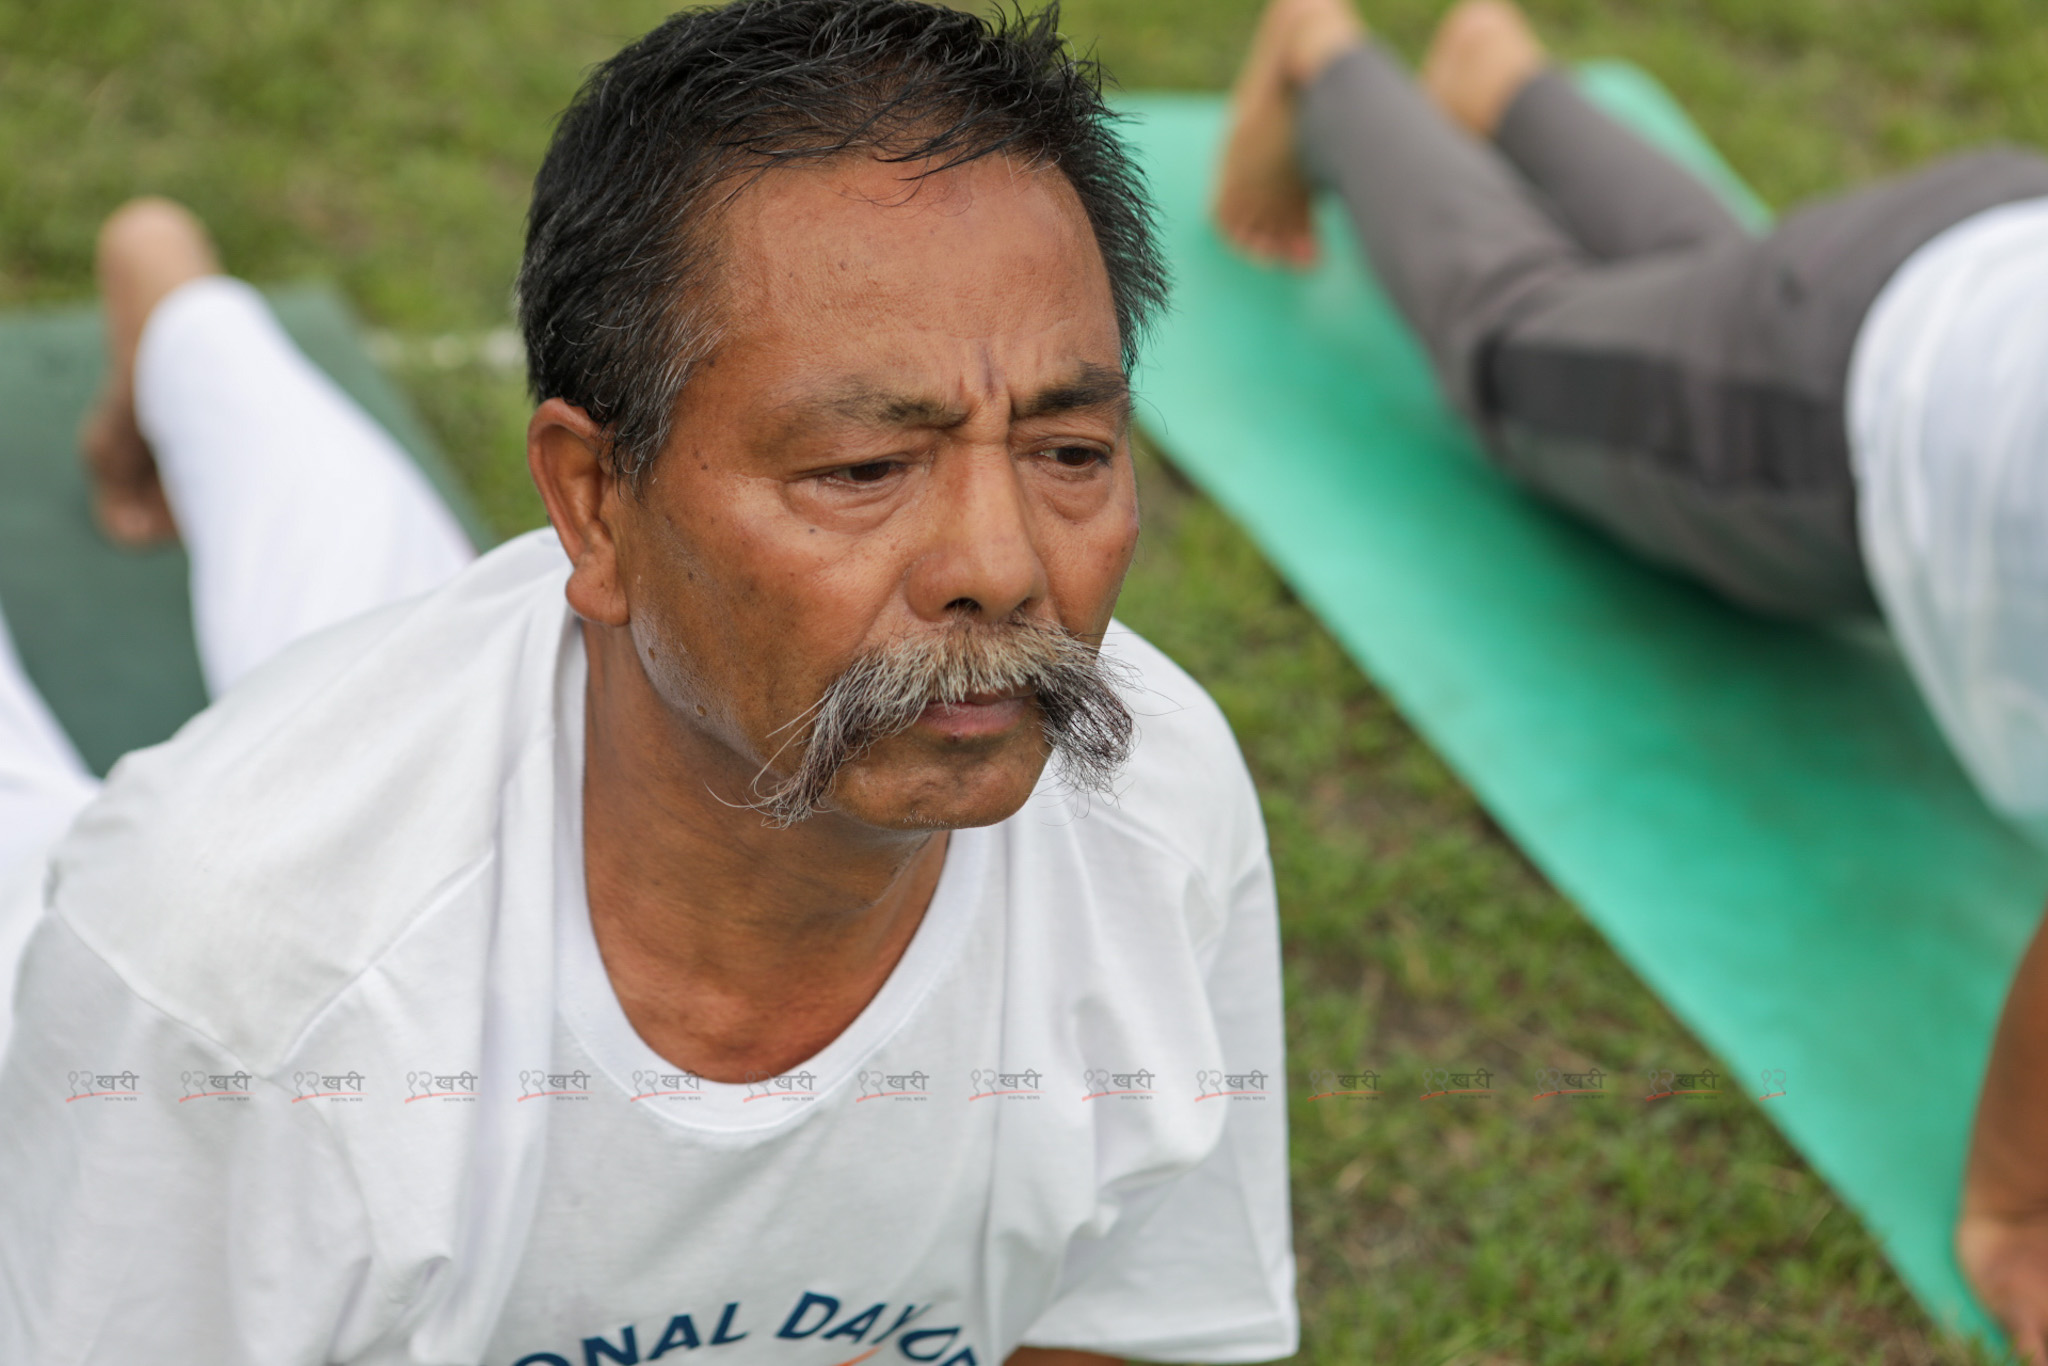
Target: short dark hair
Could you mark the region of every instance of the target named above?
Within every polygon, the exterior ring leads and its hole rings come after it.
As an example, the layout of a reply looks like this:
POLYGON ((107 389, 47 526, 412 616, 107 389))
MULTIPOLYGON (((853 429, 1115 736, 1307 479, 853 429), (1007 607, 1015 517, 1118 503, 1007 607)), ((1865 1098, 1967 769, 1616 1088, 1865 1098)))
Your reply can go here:
POLYGON ((606 428, 612 470, 631 486, 667 440, 672 409, 691 373, 716 345, 716 234, 705 230, 735 188, 777 166, 863 151, 899 162, 935 161, 925 175, 997 153, 1059 168, 1078 194, 1107 267, 1127 368, 1147 324, 1166 299, 1167 283, 1143 178, 1115 135, 1098 65, 1071 52, 1058 31, 1057 2, 1035 13, 999 11, 986 19, 914 0, 740 0, 720 7, 680 12, 594 70, 563 116, 536 180, 517 295, 535 401, 561 396, 606 428))

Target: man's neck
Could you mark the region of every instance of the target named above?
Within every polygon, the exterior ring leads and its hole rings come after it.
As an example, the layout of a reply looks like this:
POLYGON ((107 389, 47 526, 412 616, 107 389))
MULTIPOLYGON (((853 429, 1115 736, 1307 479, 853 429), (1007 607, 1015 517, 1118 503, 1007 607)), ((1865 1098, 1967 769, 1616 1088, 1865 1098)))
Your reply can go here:
POLYGON ((947 842, 945 834, 880 831, 826 813, 788 829, 772 829, 757 811, 733 804, 754 776, 725 745, 674 715, 648 682, 623 632, 584 627, 589 667, 583 800, 586 885, 593 928, 613 988, 635 1030, 665 1060, 712 1080, 734 1082, 781 1073, 811 1057, 845 1029, 880 989, 915 933, 938 882, 947 842))

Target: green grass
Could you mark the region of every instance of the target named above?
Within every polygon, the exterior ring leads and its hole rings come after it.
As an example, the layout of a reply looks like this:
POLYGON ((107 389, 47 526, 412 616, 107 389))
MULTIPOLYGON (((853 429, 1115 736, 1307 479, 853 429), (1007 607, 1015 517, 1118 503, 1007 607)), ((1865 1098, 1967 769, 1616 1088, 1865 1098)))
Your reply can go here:
MULTIPOLYGON (((1641 1068, 1712 1062, 1528 864, 1215 507, 1145 458, 1148 532, 1122 613, 1204 679, 1234 720, 1266 797, 1286 923, 1297 1221, 1308 1358, 1331 1363, 1971 1361, 1915 1307, 1864 1232, 1747 1100, 1652 1106, 1625 1100, 1641 1068), (1487 1065, 1505 1094, 1492 1102, 1310 1103, 1299 1084, 1306 1069, 1372 1067, 1406 1093, 1424 1066, 1487 1065), (1615 1098, 1581 1103, 1527 1101, 1535 1068, 1606 1067, 1615 1098)), ((433 338, 504 326, 527 185, 552 121, 585 67, 658 19, 666 6, 642 1, 419 0, 3 0, 0 15, 0 306, 86 296, 93 226, 121 198, 148 189, 184 197, 215 226, 231 267, 258 280, 334 277, 402 357, 394 367, 502 530, 539 522, 520 459, 525 409, 516 376, 461 357, 436 361, 433 338)), ((1667 82, 1750 181, 1779 206, 1994 137, 2048 143, 2048 8, 2033 0, 1548 0, 1532 8, 1562 54, 1634 58, 1667 82)), ((1222 87, 1245 45, 1255 0, 1070 0, 1065 26, 1132 86, 1222 87)), ((1367 11, 1395 46, 1417 52, 1440 6, 1400 0, 1367 11)))

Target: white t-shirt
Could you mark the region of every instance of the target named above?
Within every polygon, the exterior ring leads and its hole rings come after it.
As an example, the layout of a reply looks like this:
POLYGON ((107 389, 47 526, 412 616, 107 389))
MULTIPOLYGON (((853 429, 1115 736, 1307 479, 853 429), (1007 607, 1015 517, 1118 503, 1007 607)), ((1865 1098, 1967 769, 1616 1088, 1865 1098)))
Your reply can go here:
POLYGON ((566 565, 544 532, 494 552, 444 590, 295 646, 165 746, 127 759, 52 859, 51 907, 29 950, 15 1035, 0 1083, 0 1360, 585 1365, 709 1353, 715 1362, 998 1364, 1021 1342, 1169 1361, 1270 1359, 1294 1351, 1276 918, 1256 797, 1221 715, 1185 674, 1120 627, 1110 647, 1139 670, 1140 743, 1116 801, 1078 803, 1049 782, 1009 822, 954 834, 934 902, 889 981, 844 1034, 798 1070, 745 1087, 698 1082, 653 1054, 628 1025, 598 958, 580 888, 582 648, 560 596, 566 565))
POLYGON ((1925 243, 1887 283, 1861 329, 1851 367, 1848 414, 1863 546, 1876 593, 1910 668, 1952 746, 1988 801, 2039 839, 2048 840, 2048 198, 2012 203, 1974 216, 1925 243))

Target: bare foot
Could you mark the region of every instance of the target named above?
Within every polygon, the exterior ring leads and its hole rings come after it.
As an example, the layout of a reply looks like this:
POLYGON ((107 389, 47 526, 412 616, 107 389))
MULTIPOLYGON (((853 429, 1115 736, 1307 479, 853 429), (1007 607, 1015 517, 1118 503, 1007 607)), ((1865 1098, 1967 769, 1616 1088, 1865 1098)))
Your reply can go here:
POLYGON ((177 538, 177 529, 151 454, 137 426, 131 400, 110 380, 101 390, 78 430, 79 447, 92 487, 92 509, 102 533, 117 544, 138 548, 177 538))
POLYGON ((1437 105, 1454 121, 1478 137, 1491 138, 1510 104, 1526 83, 1549 63, 1548 54, 1521 10, 1509 0, 1463 0, 1441 20, 1421 66, 1421 83, 1437 105))
POLYGON ((1300 92, 1334 59, 1364 39, 1367 29, 1344 0, 1270 0, 1232 96, 1231 125, 1223 154, 1213 213, 1222 235, 1252 258, 1303 267, 1315 264, 1317 249, 1311 213, 1311 191, 1295 148, 1296 101, 1300 92))
POLYGON ((133 398, 134 359, 144 325, 158 303, 189 280, 221 272, 219 263, 204 227, 187 209, 163 198, 142 198, 128 202, 108 218, 98 237, 96 268, 105 315, 109 365, 108 378, 79 430, 80 451, 93 486, 93 510, 104 534, 119 544, 139 546, 176 538, 177 530, 150 450, 136 422, 133 398))

